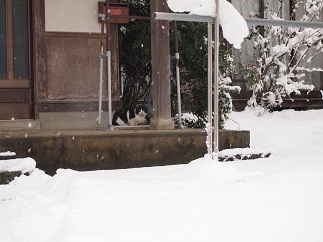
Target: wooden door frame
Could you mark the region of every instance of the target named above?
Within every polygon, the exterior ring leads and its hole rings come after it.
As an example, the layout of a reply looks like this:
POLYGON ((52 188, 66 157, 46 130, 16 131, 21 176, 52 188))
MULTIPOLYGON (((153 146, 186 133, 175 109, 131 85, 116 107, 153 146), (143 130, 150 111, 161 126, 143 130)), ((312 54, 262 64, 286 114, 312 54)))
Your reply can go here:
POLYGON ((31 7, 32 0, 27 0, 27 22, 28 58, 28 76, 23 76, 19 77, 15 76, 14 51, 14 35, 13 4, 14 4, 13 0, 9 0, 5 2, 5 11, 6 15, 5 17, 6 25, 5 23, 6 55, 6 77, 0 81, 0 88, 4 93, 9 92, 13 93, 17 92, 18 98, 15 96, 16 100, 20 100, 19 99, 19 94, 25 93, 25 97, 21 96, 24 100, 15 104, 15 101, 9 101, 7 105, 5 100, 1 106, 4 116, 7 116, 14 108, 15 110, 13 113, 19 117, 17 119, 34 118, 33 101, 34 92, 33 91, 32 63, 32 29, 31 19, 32 5, 31 7))

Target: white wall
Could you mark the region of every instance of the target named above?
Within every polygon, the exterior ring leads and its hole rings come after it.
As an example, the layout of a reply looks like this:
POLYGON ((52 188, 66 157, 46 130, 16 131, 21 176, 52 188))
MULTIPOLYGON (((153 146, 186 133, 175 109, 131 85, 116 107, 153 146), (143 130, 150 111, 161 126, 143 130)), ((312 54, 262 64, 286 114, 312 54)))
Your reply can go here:
POLYGON ((100 25, 98 22, 98 0, 45 0, 45 30, 49 32, 77 32, 96 33, 100 33, 100 25))

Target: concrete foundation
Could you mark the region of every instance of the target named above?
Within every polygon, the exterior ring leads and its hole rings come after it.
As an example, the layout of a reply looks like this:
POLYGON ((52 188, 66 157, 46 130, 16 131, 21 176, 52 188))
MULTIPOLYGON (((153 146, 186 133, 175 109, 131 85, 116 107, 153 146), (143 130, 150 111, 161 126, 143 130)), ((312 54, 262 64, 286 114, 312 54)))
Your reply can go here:
MULTIPOLYGON (((48 130, 69 129, 95 129, 98 116, 98 112, 39 112, 40 125, 41 130, 48 130)), ((108 112, 102 112, 102 123, 108 124, 108 112)))
POLYGON ((12 130, 36 130, 40 129, 40 121, 38 120, 0 120, 0 133, 1 131, 12 130))
MULTIPOLYGON (((162 131, 146 130, 123 130, 109 131, 87 130, 73 130, 47 131, 43 130, 9 131, 2 131, 0 134, 0 152, 10 151, 15 152, 17 158, 32 157, 37 162, 37 167, 45 171, 47 174, 54 175, 59 168, 68 168, 81 171, 107 169, 118 169, 183 164, 188 163, 193 160, 204 156, 207 152, 205 141, 206 139, 206 131, 198 129, 186 129, 184 130, 166 130, 162 131)), ((250 135, 249 131, 229 131, 221 130, 219 133, 219 148, 221 149, 249 147, 250 141, 250 135)))

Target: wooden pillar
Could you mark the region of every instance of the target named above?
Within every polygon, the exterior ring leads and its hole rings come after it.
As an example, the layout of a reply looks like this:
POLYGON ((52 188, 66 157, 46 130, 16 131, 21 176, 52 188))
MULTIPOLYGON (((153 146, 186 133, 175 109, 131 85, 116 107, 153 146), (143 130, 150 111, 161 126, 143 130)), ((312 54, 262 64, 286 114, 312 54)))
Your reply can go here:
POLYGON ((33 68, 34 94, 34 116, 35 120, 39 120, 39 100, 45 100, 47 97, 46 92, 47 80, 46 51, 45 28, 45 4, 43 0, 35 0, 31 2, 32 6, 32 30, 33 28, 32 37, 33 42, 32 47, 33 68))
MULTIPOLYGON (((151 129, 158 130, 173 129, 174 127, 173 121, 171 115, 171 102, 170 95, 171 91, 170 78, 170 61, 169 38, 169 22, 167 21, 155 20, 152 16, 151 21, 151 45, 152 71, 152 96, 153 116, 150 121, 150 125, 151 129)), ((152 15, 156 12, 168 12, 169 10, 168 5, 166 0, 150 0, 150 10, 152 15)))

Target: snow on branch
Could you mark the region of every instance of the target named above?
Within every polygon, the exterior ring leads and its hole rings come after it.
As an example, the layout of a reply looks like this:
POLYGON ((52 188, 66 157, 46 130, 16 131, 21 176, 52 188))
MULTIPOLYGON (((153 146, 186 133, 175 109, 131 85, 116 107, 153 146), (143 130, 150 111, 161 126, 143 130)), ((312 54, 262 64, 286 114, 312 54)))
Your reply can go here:
MULTIPOLYGON (((264 108, 271 108, 281 105, 284 97, 288 97, 292 94, 300 94, 300 90, 313 90, 314 86, 305 83, 303 74, 298 73, 301 71, 321 71, 321 69, 315 68, 308 68, 307 65, 312 61, 315 56, 323 54, 323 28, 316 29, 297 27, 263 26, 253 26, 251 30, 250 39, 254 41, 255 57, 248 65, 243 64, 243 71, 244 77, 248 80, 253 93, 251 98, 248 103, 251 106, 261 106, 264 108)), ((323 8, 323 0, 313 1, 308 0, 295 6, 298 8, 304 7, 306 14, 301 17, 301 21, 311 21, 319 18, 323 8)), ((281 20, 278 13, 271 10, 265 15, 272 19, 281 20)))

